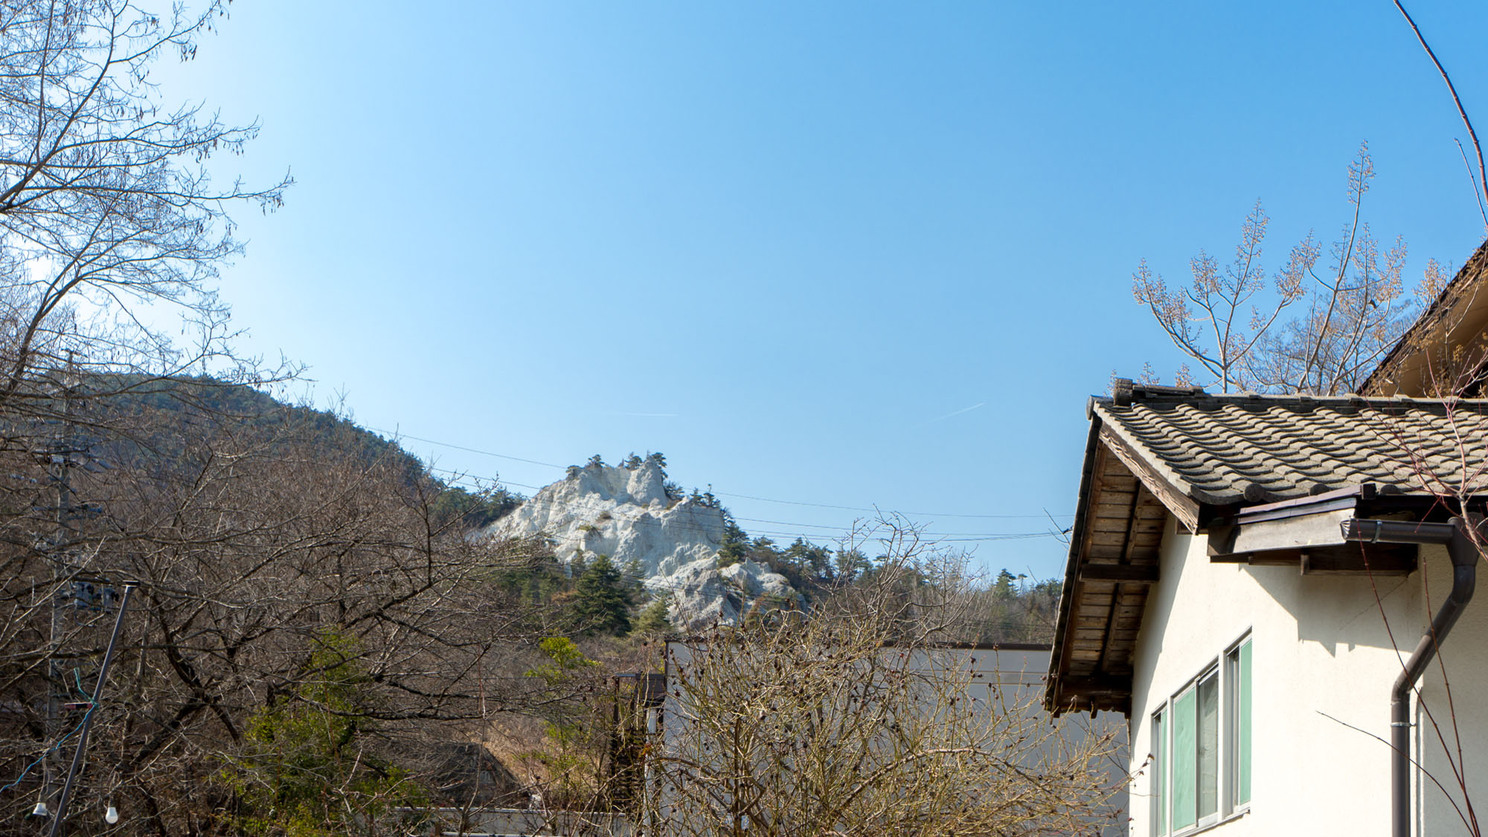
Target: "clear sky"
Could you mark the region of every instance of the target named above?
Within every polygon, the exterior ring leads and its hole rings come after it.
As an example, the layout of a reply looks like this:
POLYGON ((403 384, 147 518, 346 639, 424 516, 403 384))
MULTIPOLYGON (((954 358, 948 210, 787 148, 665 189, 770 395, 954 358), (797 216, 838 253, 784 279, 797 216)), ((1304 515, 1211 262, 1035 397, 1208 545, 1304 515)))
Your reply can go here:
MULTIPOLYGON (((714 489, 751 533, 829 543, 867 509, 895 510, 973 550, 977 566, 1048 577, 1061 572, 1065 545, 1042 533, 1071 521, 1083 448, 1086 398, 1150 361, 1167 377, 1181 360, 1130 296, 1130 275, 1140 259, 1177 281, 1199 248, 1225 257, 1257 198, 1273 218, 1268 252, 1278 261, 1309 228, 1329 240, 1346 221, 1346 165, 1367 140, 1378 172, 1364 212, 1381 238, 1406 237, 1413 279, 1431 256, 1459 267, 1485 233, 1454 138, 1467 138, 1440 80, 1389 0, 1225 3, 763 2, 607 2, 331 3, 254 0, 237 3, 191 64, 158 67, 165 100, 202 99, 232 121, 262 121, 262 134, 245 155, 214 163, 262 184, 289 168, 297 182, 276 215, 238 212, 248 254, 223 273, 222 290, 251 351, 306 362, 320 404, 340 395, 357 423, 392 434, 440 468, 501 481, 524 493, 560 477, 565 464, 662 450, 678 483, 714 489)), ((1468 108, 1488 127, 1488 4, 1415 1, 1411 10, 1454 76, 1468 108)))

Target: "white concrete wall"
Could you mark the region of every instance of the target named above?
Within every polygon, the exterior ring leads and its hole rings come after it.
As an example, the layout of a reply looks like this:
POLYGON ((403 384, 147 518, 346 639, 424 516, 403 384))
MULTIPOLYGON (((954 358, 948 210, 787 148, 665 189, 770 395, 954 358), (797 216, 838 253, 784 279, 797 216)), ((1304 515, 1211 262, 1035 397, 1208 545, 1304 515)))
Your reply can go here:
MULTIPOLYGON (((1131 835, 1151 835, 1151 772, 1144 770, 1151 747, 1151 712, 1222 656, 1233 643, 1250 631, 1252 638, 1252 798, 1249 807, 1207 832, 1226 836, 1283 834, 1388 835, 1390 748, 1372 736, 1389 739, 1389 689, 1401 666, 1382 615, 1407 653, 1422 634, 1422 573, 1388 578, 1304 576, 1295 567, 1257 567, 1210 563, 1205 538, 1175 531, 1171 518, 1162 551, 1160 580, 1151 590, 1137 647, 1131 726, 1132 769, 1137 775, 1130 791, 1131 835)), ((1488 631, 1487 606, 1472 613, 1475 624, 1488 631)), ((1432 591, 1446 590, 1433 576, 1432 591)))

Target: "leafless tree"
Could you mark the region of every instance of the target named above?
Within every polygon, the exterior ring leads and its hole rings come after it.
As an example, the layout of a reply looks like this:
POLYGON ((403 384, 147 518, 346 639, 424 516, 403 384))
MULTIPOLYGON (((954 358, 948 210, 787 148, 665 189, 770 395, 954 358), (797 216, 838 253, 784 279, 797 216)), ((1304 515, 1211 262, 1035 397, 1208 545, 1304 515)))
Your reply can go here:
MULTIPOLYGON (((1232 261, 1224 267, 1203 251, 1191 261, 1192 280, 1187 288, 1171 289, 1144 261, 1133 276, 1133 292, 1178 349, 1199 367, 1195 373, 1185 365, 1178 374, 1180 385, 1212 383, 1224 392, 1244 390, 1325 394, 1355 390, 1408 326, 1416 305, 1404 289, 1402 274, 1407 250, 1402 239, 1385 248, 1375 237, 1363 219, 1363 202, 1375 173, 1366 145, 1349 167, 1348 194, 1350 217, 1325 256, 1311 233, 1291 249, 1285 263, 1268 277, 1262 253, 1269 219, 1258 203, 1247 217, 1232 261)), ((1445 273, 1433 260, 1427 265, 1424 285, 1440 287, 1445 273)))
MULTIPOLYGON (((0 7, 0 300, 0 410, 6 418, 2 442, 34 447, 26 417, 54 418, 58 374, 125 372, 162 376, 209 372, 242 381, 273 379, 285 370, 260 371, 257 364, 232 356, 227 310, 216 295, 215 280, 221 266, 241 251, 229 213, 238 204, 271 210, 281 203, 289 178, 265 186, 215 185, 207 173, 214 154, 239 152, 257 133, 257 125, 227 125, 201 104, 172 104, 151 79, 151 67, 166 57, 193 57, 200 37, 226 7, 222 0, 211 0, 195 15, 176 5, 164 16, 126 0, 18 0, 0 7)), ((141 382, 138 374, 110 380, 131 387, 141 382)))
MULTIPOLYGON (((29 476, 0 496, 6 505, 31 502, 37 511, 0 519, 0 659, 0 770, 9 800, 42 798, 42 757, 69 749, 66 720, 54 733, 46 718, 50 694, 90 689, 111 609, 105 600, 77 600, 79 584, 102 593, 127 578, 140 584, 90 748, 90 762, 80 779, 81 799, 111 798, 124 819, 119 828, 163 835, 230 833, 249 818, 273 824, 284 818, 253 789, 289 783, 265 748, 267 739, 283 744, 318 716, 347 730, 346 740, 298 748, 342 793, 342 808, 370 813, 397 800, 430 799, 424 788, 444 743, 479 741, 495 711, 533 711, 547 696, 511 667, 535 641, 522 601, 493 584, 494 576, 532 559, 526 544, 473 542, 458 518, 442 519, 435 503, 440 489, 407 457, 360 452, 343 425, 312 420, 304 411, 280 410, 236 417, 188 410, 179 399, 154 400, 133 411, 119 398, 109 402, 126 434, 93 444, 98 467, 73 469, 69 488, 88 511, 57 527, 55 481, 17 452, 10 463, 29 476), (370 768, 398 781, 368 786, 359 772, 370 768), (59 600, 71 603, 58 633, 54 614, 59 600)), ((106 830, 96 813, 72 826, 74 834, 106 830)))
POLYGON ((954 597, 905 595, 945 560, 908 529, 883 532, 891 546, 870 582, 820 604, 810 615, 786 611, 671 646, 664 731, 648 764, 654 783, 642 815, 648 833, 669 835, 1008 834, 1082 833, 1099 821, 1102 803, 1113 790, 1099 760, 1115 743, 1106 735, 1068 735, 1037 707, 1035 689, 978 679, 967 653, 939 642, 959 618, 940 609, 954 597))

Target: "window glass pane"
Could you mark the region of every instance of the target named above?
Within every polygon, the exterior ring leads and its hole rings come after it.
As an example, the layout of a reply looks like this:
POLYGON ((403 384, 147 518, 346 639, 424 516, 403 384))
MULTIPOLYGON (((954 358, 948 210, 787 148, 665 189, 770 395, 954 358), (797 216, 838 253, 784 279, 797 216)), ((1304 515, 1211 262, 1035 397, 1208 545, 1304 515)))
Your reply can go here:
POLYGON ((1152 831, 1153 836, 1166 834, 1166 762, 1167 764, 1165 717, 1164 712, 1160 711, 1153 716, 1152 725, 1152 751, 1154 758, 1152 766, 1152 817, 1154 824, 1152 831))
POLYGON ((1196 823, 1196 731, 1196 693, 1194 689, 1189 689, 1175 700, 1173 706, 1172 732, 1173 738, 1171 766, 1172 824, 1175 829, 1180 829, 1196 823))
POLYGON ((1237 738, 1236 746, 1237 776, 1236 805, 1243 805, 1250 801, 1251 789, 1251 641, 1247 640, 1238 650, 1237 698, 1236 703, 1238 715, 1235 726, 1237 738))
POLYGON ((1218 810, 1219 727, 1220 723, 1218 691, 1219 679, 1216 672, 1210 672, 1197 686, 1198 714, 1197 755, 1197 814, 1200 819, 1216 814, 1218 810))

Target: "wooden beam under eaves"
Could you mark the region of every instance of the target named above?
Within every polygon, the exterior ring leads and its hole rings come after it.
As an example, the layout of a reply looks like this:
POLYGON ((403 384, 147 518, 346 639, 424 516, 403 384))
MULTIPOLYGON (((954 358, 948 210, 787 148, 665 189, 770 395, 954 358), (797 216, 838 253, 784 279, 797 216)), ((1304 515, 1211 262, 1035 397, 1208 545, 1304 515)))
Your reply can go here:
POLYGON ((1191 533, 1197 532, 1199 527, 1199 505, 1147 463, 1143 457, 1107 425, 1102 425, 1099 440, 1113 454, 1136 476, 1191 533))
POLYGON ((1081 580, 1119 582, 1154 583, 1159 580, 1159 567, 1155 565, 1085 564, 1079 570, 1079 576, 1081 580))

